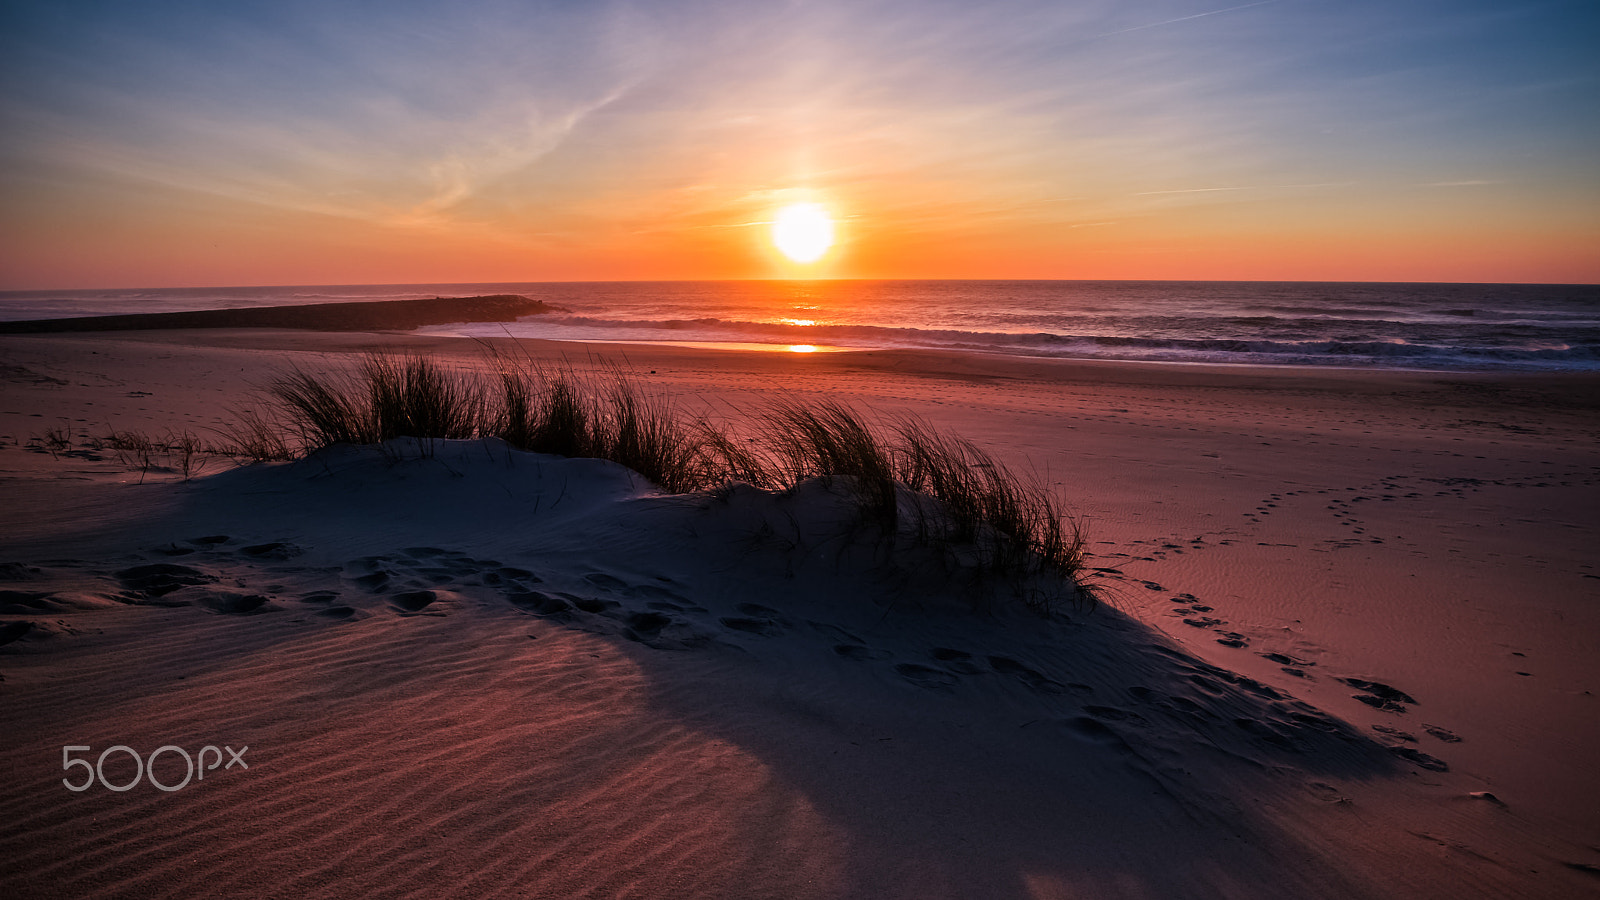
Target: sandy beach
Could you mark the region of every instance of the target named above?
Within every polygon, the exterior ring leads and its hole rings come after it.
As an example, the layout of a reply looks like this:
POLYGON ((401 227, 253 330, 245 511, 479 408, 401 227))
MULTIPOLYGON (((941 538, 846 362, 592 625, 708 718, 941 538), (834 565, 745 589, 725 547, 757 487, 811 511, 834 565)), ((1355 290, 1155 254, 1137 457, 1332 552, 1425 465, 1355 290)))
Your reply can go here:
MULTIPOLYGON (((484 365, 479 342, 408 334, 240 328, 0 336, 0 636, 0 894, 22 897, 840 897, 975 898, 1585 897, 1600 891, 1600 666, 1600 377, 1112 363, 899 351, 768 353, 654 345, 505 342, 505 351, 578 366, 619 365, 693 409, 736 417, 782 398, 831 398, 885 415, 915 413, 1048 480, 1087 526, 1102 606, 1045 619, 1022 610, 971 611, 932 573, 886 568, 836 524, 826 492, 669 497, 612 463, 526 454, 484 441, 443 443, 430 455, 338 447, 304 461, 239 467, 211 457, 188 479, 169 462, 146 472, 88 441, 115 429, 212 433, 280 371, 346 366, 369 350, 417 351, 464 368, 484 365), (133 759, 171 745, 200 758, 199 777, 170 792, 134 778, 133 759), (72 442, 47 453, 41 437, 64 427, 72 442)), ((184 756, 169 749, 149 766, 165 785, 185 781, 184 756)))

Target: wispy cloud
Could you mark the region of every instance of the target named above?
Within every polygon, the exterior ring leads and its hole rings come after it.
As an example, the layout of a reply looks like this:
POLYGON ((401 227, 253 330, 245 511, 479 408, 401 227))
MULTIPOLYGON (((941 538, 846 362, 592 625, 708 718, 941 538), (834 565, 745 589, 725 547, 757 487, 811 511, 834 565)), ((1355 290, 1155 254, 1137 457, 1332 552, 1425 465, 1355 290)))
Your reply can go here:
POLYGON ((1106 37, 1161 27, 1212 16, 1277 3, 1281 0, 1260 0, 1251 3, 1189 15, 1171 19, 1099 33, 1096 37, 1106 37))
POLYGON ((1230 187, 1218 187, 1179 189, 1135 192, 1132 196, 1147 196, 1177 194, 1256 191, 1273 190, 1326 188, 1351 186, 1356 182, 1327 182, 1317 183, 1265 185, 1230 187))

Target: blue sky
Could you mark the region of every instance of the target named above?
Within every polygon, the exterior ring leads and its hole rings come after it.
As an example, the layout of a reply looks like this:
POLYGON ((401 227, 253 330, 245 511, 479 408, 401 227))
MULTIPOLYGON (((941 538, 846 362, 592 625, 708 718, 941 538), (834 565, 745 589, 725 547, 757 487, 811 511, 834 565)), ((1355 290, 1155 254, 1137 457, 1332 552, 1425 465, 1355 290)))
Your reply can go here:
POLYGON ((908 277, 1332 277, 1435 280, 1600 280, 1600 3, 1359 2, 665 2, 651 3, 6 3, 0 42, 1 284, 6 287, 636 277, 748 277, 779 273, 755 234, 777 204, 822 201, 841 220, 842 252, 817 274, 908 277))

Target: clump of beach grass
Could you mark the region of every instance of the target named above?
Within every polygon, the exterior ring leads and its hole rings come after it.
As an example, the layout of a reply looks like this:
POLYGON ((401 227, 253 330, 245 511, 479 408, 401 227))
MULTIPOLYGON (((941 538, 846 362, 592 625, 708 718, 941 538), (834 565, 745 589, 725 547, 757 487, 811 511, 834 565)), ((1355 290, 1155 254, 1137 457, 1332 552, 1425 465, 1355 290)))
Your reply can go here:
MULTIPOLYGON (((557 366, 489 351, 485 370, 447 370, 428 357, 371 355, 353 368, 324 373, 296 367, 267 386, 268 409, 245 412, 231 434, 230 452, 262 459, 281 459, 338 444, 379 444, 398 438, 418 439, 428 455, 432 440, 494 437, 517 449, 564 456, 607 459, 623 465, 669 493, 685 494, 743 484, 786 493, 814 478, 841 488, 854 504, 862 524, 872 526, 891 542, 906 535, 923 546, 963 549, 964 566, 1021 580, 1038 574, 1075 580, 1083 572, 1085 538, 1079 525, 1041 478, 1020 476, 967 439, 945 433, 912 416, 872 421, 836 399, 782 399, 762 414, 743 417, 744 430, 736 432, 722 420, 687 413, 679 404, 616 367, 581 375, 565 364, 557 366)), ((1092 601, 1094 592, 1079 582, 1078 597, 1092 601)))
POLYGON ((273 382, 268 389, 269 397, 278 404, 292 436, 306 451, 340 444, 362 445, 378 443, 376 423, 370 406, 371 392, 351 375, 314 373, 297 367, 273 382))
POLYGON ((865 518, 892 533, 899 523, 894 452, 862 418, 836 400, 826 399, 808 403, 785 398, 764 419, 765 428, 758 441, 766 445, 775 463, 775 476, 779 484, 789 488, 808 478, 843 479, 865 518))
POLYGON ((930 541, 975 543, 993 567, 1010 571, 1033 565, 1045 570, 1074 574, 1082 570, 1086 541, 1080 522, 1070 516, 1042 478, 1020 476, 967 439, 936 430, 920 419, 906 417, 896 422, 895 478, 909 490, 939 502, 937 515, 919 515, 916 525, 919 535, 930 541))
POLYGON ((365 382, 369 395, 368 415, 373 435, 381 442, 400 437, 431 439, 461 439, 477 436, 483 416, 483 390, 478 379, 445 369, 428 357, 418 356, 397 357, 375 354, 366 357, 361 365, 360 378, 365 382))
MULTIPOLYGON (((758 439, 775 464, 767 471, 768 485, 789 490, 806 478, 842 481, 864 520, 892 536, 907 530, 919 545, 966 551, 966 568, 1021 580, 1033 575, 1054 575, 1075 580, 1083 572, 1086 540, 1082 527, 1040 477, 1020 475, 968 440, 936 429, 922 419, 909 415, 876 424, 834 399, 807 402, 783 400, 765 418, 766 428, 758 439)), ((1085 599, 1092 599, 1090 587, 1078 585, 1085 599)))
POLYGON ((597 376, 581 377, 568 366, 556 367, 491 355, 498 391, 484 391, 477 434, 497 438, 518 449, 571 457, 603 458, 622 464, 668 492, 681 493, 699 490, 720 478, 714 460, 717 430, 703 421, 686 418, 667 397, 645 391, 624 372, 612 369, 597 376))
POLYGON ((444 369, 429 357, 372 355, 365 357, 355 373, 326 374, 295 368, 272 383, 268 391, 282 409, 304 447, 313 448, 342 444, 376 444, 405 436, 426 440, 471 438, 480 434, 485 393, 477 378, 444 369))
POLYGON ((597 455, 626 466, 669 492, 682 493, 703 489, 714 482, 727 480, 727 475, 717 466, 714 448, 721 444, 707 438, 717 432, 716 426, 702 420, 686 422, 670 401, 661 396, 643 392, 631 381, 619 373, 614 376, 604 395, 604 413, 596 445, 597 455))

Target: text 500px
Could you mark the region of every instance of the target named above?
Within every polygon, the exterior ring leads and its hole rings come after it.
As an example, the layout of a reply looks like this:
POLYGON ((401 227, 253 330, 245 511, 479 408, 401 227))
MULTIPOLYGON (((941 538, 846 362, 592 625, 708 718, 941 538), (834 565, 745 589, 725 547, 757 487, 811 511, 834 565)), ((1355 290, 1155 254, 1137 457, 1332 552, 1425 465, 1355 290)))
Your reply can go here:
POLYGON ((71 778, 62 778, 63 783, 69 790, 80 792, 89 789, 97 780, 106 789, 117 792, 130 790, 142 780, 147 780, 157 789, 169 792, 181 789, 193 779, 203 780, 207 772, 221 767, 225 770, 237 767, 249 769, 243 758, 249 747, 244 747, 236 751, 230 747, 219 748, 214 745, 206 745, 197 752, 198 762, 183 748, 170 744, 159 747, 144 758, 127 745, 114 745, 102 751, 94 764, 83 758, 73 758, 76 752, 92 753, 91 746, 63 746, 63 769, 69 772, 80 766, 86 770, 81 783, 74 783, 71 778), (155 766, 157 758, 165 754, 181 757, 186 771, 181 781, 164 783, 156 777, 155 766), (108 778, 105 771, 107 759, 120 760, 114 754, 124 754, 133 760, 134 770, 132 778, 121 785, 108 778), (229 756, 225 767, 222 762, 224 749, 229 756))

